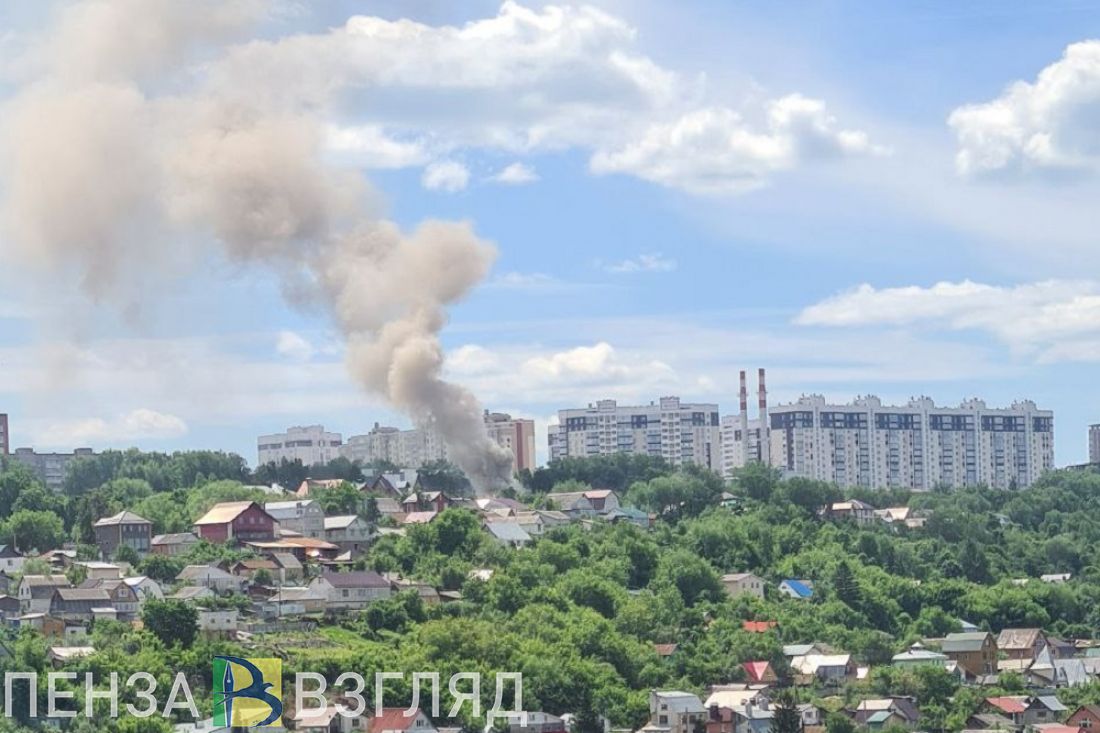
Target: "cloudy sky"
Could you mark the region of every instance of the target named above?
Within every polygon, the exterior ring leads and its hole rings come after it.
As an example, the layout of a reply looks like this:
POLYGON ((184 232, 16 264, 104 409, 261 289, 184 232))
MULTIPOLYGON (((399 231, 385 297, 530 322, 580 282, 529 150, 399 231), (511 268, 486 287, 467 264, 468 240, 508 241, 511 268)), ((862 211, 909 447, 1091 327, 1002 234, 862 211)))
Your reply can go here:
MULTIPOLYGON (((544 452, 545 426, 557 409, 611 397, 634 402, 671 394, 736 410, 737 370, 767 366, 773 403, 816 391, 841 402, 869 392, 892 402, 927 394, 943 405, 979 395, 995 406, 1026 397, 1055 412, 1059 464, 1084 460, 1086 425, 1100 420, 1100 241, 1100 26, 1100 12, 1079 1, 896 4, 831 1, 797 3, 602 1, 576 5, 415 0, 298 3, 272 2, 245 35, 227 39, 216 64, 204 56, 181 61, 180 76, 225 73, 244 95, 314 100, 324 116, 326 158, 371 182, 378 211, 408 229, 425 219, 464 220, 498 249, 492 272, 451 314, 443 335, 449 375, 473 389, 485 406, 537 419, 544 452)), ((231 449, 255 460, 255 435, 318 421, 347 435, 408 420, 347 377, 342 340, 314 310, 287 306, 273 277, 211 256, 180 257, 166 273, 135 257, 126 270, 133 291, 123 301, 81 287, 81 274, 62 260, 46 267, 19 257, 18 227, 0 233, 0 412, 10 412, 14 445, 231 449)), ((34 81, 34 57, 56 9, 34 0, 0 6, 0 93, 10 97, 34 81)), ((80 155, 56 140, 58 155, 80 155)))

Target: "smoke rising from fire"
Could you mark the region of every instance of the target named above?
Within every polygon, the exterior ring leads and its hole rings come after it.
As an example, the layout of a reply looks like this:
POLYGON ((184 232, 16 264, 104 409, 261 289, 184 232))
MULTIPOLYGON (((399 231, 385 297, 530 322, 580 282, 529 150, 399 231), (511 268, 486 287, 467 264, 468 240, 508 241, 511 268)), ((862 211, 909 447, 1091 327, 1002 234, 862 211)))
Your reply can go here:
POLYGON ((409 233, 374 214, 369 187, 360 176, 327 162, 323 145, 325 99, 334 91, 289 84, 277 95, 256 93, 251 81, 257 70, 232 60, 251 45, 232 43, 262 18, 263 7, 251 0, 88 0, 63 9, 37 45, 40 52, 18 65, 18 88, 0 107, 0 174, 2 178, 3 256, 54 271, 73 269, 89 297, 126 309, 138 308, 150 289, 136 284, 172 274, 218 249, 231 261, 277 272, 290 301, 326 310, 346 338, 349 370, 366 389, 381 394, 420 424, 432 423, 448 446, 452 458, 481 491, 510 482, 511 454, 487 437, 479 403, 466 389, 441 379, 444 357, 439 338, 448 306, 462 299, 488 272, 496 252, 465 223, 428 221, 409 233), (234 79, 245 68, 248 78, 234 79))

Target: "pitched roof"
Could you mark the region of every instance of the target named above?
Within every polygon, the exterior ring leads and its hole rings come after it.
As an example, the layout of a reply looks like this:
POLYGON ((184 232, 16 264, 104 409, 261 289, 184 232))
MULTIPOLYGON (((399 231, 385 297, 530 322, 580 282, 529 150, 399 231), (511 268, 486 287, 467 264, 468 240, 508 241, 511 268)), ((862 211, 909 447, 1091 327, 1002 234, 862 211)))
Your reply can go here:
POLYGON ((986 698, 985 702, 1007 714, 1019 714, 1025 712, 1027 708, 1025 702, 1027 698, 1015 697, 1009 697, 990 697, 986 698))
POLYGON ((724 574, 721 578, 721 582, 738 582, 753 577, 757 577, 754 573, 748 572, 736 573, 724 574))
POLYGON ((513 521, 488 522, 485 526, 488 532, 498 539, 507 542, 527 543, 532 540, 530 534, 523 529, 519 524, 513 521))
POLYGON ((55 593, 63 602, 101 601, 107 604, 112 600, 110 594, 107 590, 100 588, 56 588, 55 593))
POLYGON ((47 586, 52 587, 71 585, 68 579, 65 575, 24 575, 22 581, 30 588, 47 586))
POLYGON ((353 571, 351 572, 323 573, 320 577, 336 588, 348 588, 389 587, 390 583, 378 573, 374 571, 353 571))
POLYGON ((989 636, 987 632, 964 632, 962 633, 951 633, 946 636, 941 646, 941 650, 946 653, 972 652, 981 650, 986 638, 989 636))
POLYGON ((298 570, 302 569, 302 564, 293 554, 286 552, 275 552, 271 554, 273 559, 281 568, 288 570, 298 570))
POLYGON ((199 543, 198 537, 193 532, 183 532, 181 533, 170 533, 158 535, 152 538, 151 545, 167 545, 191 543, 199 543))
POLYGON ((128 510, 124 510, 114 515, 97 520, 94 524, 95 527, 120 525, 127 524, 147 524, 151 526, 152 522, 128 510))
POLYGON ((770 668, 770 663, 767 661, 751 661, 741 664, 746 672, 750 680, 757 682, 763 681, 763 680, 770 668))
POLYGON ((405 524, 426 524, 431 522, 437 516, 437 512, 433 511, 419 511, 415 512, 410 512, 404 517, 403 522, 405 524))
POLYGON ((375 716, 368 718, 368 730, 372 733, 379 733, 383 731, 404 731, 411 727, 416 719, 417 715, 406 715, 405 708, 398 707, 394 708, 382 708, 375 716))
POLYGON ((193 523, 195 526, 219 524, 225 524, 233 521, 245 511, 254 505, 259 507, 258 503, 251 501, 240 501, 238 502, 224 502, 216 504, 212 507, 200 518, 193 523))
POLYGON ((358 515, 350 514, 351 515, 330 516, 324 518, 324 529, 328 530, 345 529, 349 527, 359 519, 358 515))
POLYGON ((1028 649, 1034 646, 1039 636, 1043 633, 1041 629, 1037 628, 1022 628, 1018 629, 1003 629, 997 637, 997 645, 1000 650, 1021 650, 1028 649))
POLYGON ((800 598, 808 598, 812 597, 813 593, 812 583, 809 581, 793 579, 786 579, 781 582, 781 585, 785 585, 800 598))
POLYGON ((742 622, 742 630, 754 633, 764 633, 777 626, 778 625, 777 621, 772 620, 764 621, 755 621, 747 620, 742 622))
POLYGON ((675 653, 679 645, 675 643, 670 643, 668 644, 654 644, 654 649, 659 656, 666 657, 670 656, 675 653))

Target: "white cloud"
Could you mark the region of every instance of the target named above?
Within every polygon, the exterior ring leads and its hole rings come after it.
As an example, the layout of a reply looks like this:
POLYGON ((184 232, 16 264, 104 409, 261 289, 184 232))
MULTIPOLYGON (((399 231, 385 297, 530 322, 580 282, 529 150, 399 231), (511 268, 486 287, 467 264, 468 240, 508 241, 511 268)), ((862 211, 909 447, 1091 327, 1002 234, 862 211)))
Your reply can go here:
MULTIPOLYGON (((821 102, 795 93, 761 102, 752 97, 735 104, 709 90, 704 76, 661 67, 637 48, 637 31, 621 18, 590 6, 549 5, 535 10, 507 0, 495 15, 456 26, 433 26, 408 20, 358 16, 330 32, 247 44, 233 51, 225 78, 250 81, 249 92, 282 100, 304 95, 338 111, 355 109, 354 130, 332 134, 337 145, 369 155, 376 147, 390 165, 408 162, 430 147, 433 157, 469 149, 520 154, 577 149, 591 154, 590 168, 596 173, 625 173, 692 192, 740 192, 763 184, 771 174, 816 158, 866 154, 876 150, 864 132, 839 125, 821 102)), ((524 182, 529 178, 523 169, 508 167, 500 182, 524 182)))
POLYGON ((521 162, 514 162, 503 169, 491 178, 492 180, 499 183, 510 185, 522 185, 538 181, 539 177, 534 168, 521 162))
POLYGON ((664 257, 660 252, 655 253, 644 253, 633 259, 628 259, 607 265, 605 268, 608 272, 620 274, 643 272, 667 272, 674 271, 677 267, 676 260, 664 257))
POLYGON ((513 290, 539 290, 558 289, 569 285, 545 273, 524 273, 512 271, 501 274, 492 279, 486 287, 513 290))
POLYGON ((327 145, 330 150, 365 168, 376 169, 394 169, 422 165, 430 159, 430 155, 423 142, 418 140, 404 141, 388 137, 379 125, 364 125, 355 127, 329 127, 327 145))
POLYGON ((298 361, 309 361, 317 351, 312 343, 294 331, 285 330, 278 333, 276 345, 276 350, 279 354, 298 361))
POLYGON ((1100 341, 1100 283, 1087 281, 1051 281, 1010 286, 995 286, 968 281, 937 283, 930 287, 915 286, 877 289, 867 283, 804 309, 795 320, 796 324, 819 326, 905 326, 924 325, 940 329, 984 331, 1019 353, 1032 356, 1042 361, 1093 360, 1100 354, 1095 345, 1100 341))
POLYGON ((452 192, 457 192, 465 189, 468 184, 470 176, 469 170, 461 163, 454 161, 439 161, 431 164, 425 168, 421 180, 422 185, 429 190, 452 192))
POLYGON ((1100 165, 1100 136, 1096 133, 1100 125, 1100 41, 1092 40, 1068 45, 1061 59, 1042 69, 1034 82, 1016 81, 1007 88, 1002 95, 989 102, 966 105, 953 110, 948 120, 958 139, 956 166, 960 173, 969 175, 1002 172, 1022 173, 1041 170, 1097 169, 1100 165))
POLYGON ((188 434, 188 424, 180 417, 144 408, 140 408, 108 419, 95 417, 61 422, 47 425, 35 437, 35 446, 64 447, 98 447, 131 442, 144 442, 178 438, 188 434))
POLYGON ((614 151, 599 151, 592 157, 591 168, 595 173, 630 173, 649 181, 699 194, 737 194, 766 185, 771 174, 792 168, 809 160, 848 155, 883 154, 885 150, 870 143, 866 134, 861 131, 838 129, 835 118, 827 112, 823 102, 795 94, 768 103, 766 124, 759 126, 750 125, 739 113, 727 108, 709 108, 692 111, 673 121, 653 124, 641 137, 614 151))

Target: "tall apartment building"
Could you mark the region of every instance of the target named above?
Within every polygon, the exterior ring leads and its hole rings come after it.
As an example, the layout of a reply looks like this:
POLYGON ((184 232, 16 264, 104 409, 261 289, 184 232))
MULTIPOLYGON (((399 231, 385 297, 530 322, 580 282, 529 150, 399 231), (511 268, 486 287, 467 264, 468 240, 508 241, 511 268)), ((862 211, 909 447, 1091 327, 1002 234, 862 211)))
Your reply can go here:
POLYGON ((40 453, 30 448, 18 448, 11 454, 13 459, 25 465, 51 490, 58 491, 63 489, 65 477, 70 463, 77 458, 95 456, 94 451, 90 448, 79 448, 71 453, 40 453))
POLYGON ((339 451, 343 441, 340 433, 327 432, 322 425, 290 427, 285 433, 260 436, 257 441, 258 449, 258 465, 275 462, 300 460, 304 466, 311 466, 318 463, 326 463, 340 456, 339 451))
POLYGON ((719 413, 717 403, 681 403, 679 397, 669 396, 642 406, 619 406, 615 400, 602 400, 586 408, 564 409, 558 411, 559 425, 550 427, 549 436, 550 459, 627 453, 660 456, 676 466, 691 463, 717 470, 721 460, 719 413))
POLYGON ((341 455, 351 460, 363 464, 378 460, 390 461, 400 467, 417 468, 425 463, 448 458, 446 447, 434 429, 430 427, 407 429, 385 426, 375 423, 373 429, 365 435, 351 436, 341 450, 341 455))
POLYGON ((490 412, 486 409, 484 418, 488 436, 502 446, 510 450, 513 456, 513 471, 518 472, 526 469, 531 471, 535 470, 535 432, 534 421, 530 419, 514 418, 510 415, 505 413, 490 412))
MULTIPOLYGON (((448 456, 446 445, 431 425, 405 430, 376 424, 366 435, 350 436, 340 453, 350 460, 365 463, 377 460, 387 460, 401 467, 414 468, 435 460, 446 460, 448 456)), ((534 421, 529 419, 514 418, 510 415, 485 410, 484 421, 489 437, 512 452, 514 460, 514 470, 535 469, 535 444, 534 421)))
POLYGON ((10 451, 10 436, 8 415, 0 412, 0 455, 8 455, 10 451))
POLYGON ((1100 464, 1100 424, 1094 424, 1089 427, 1088 437, 1089 449, 1089 463, 1096 464, 1100 464))
POLYGON ((884 406, 876 396, 862 397, 847 405, 829 405, 821 395, 806 396, 792 404, 773 407, 770 416, 770 451, 772 463, 787 473, 832 482, 844 487, 896 487, 927 491, 938 486, 963 487, 982 485, 1003 489, 1029 486, 1045 471, 1053 468, 1053 412, 1038 409, 1032 401, 1018 401, 1008 408, 990 408, 981 400, 968 400, 956 408, 937 407, 930 398, 913 399, 906 406, 884 406))

